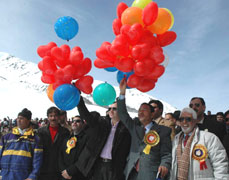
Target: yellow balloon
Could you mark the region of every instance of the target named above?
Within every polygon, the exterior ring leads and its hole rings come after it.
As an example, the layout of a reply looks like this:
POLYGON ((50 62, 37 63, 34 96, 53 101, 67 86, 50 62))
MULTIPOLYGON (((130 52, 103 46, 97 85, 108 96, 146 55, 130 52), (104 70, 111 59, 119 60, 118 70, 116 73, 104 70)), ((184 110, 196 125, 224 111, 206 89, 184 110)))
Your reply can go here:
POLYGON ((171 24, 168 30, 169 30, 173 27, 174 21, 174 17, 172 13, 169 9, 165 8, 162 9, 164 9, 170 14, 171 18, 171 24))
POLYGON ((142 9, 144 9, 145 5, 146 6, 151 2, 153 1, 151 0, 136 0, 132 3, 132 7, 138 7, 142 9))
POLYGON ((142 9, 138 7, 130 7, 126 9, 122 14, 121 20, 122 24, 127 24, 132 25, 136 23, 138 23, 142 25, 143 27, 142 13, 142 9))

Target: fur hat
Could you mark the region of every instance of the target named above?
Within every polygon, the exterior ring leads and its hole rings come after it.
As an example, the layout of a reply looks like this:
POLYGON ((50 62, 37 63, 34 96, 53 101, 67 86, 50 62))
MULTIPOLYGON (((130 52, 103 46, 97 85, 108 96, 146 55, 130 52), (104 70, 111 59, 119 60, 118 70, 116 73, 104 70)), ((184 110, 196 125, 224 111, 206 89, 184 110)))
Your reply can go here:
POLYGON ((20 112, 19 112, 18 116, 22 116, 28 119, 29 120, 31 120, 32 115, 31 111, 30 111, 26 108, 25 108, 20 112))

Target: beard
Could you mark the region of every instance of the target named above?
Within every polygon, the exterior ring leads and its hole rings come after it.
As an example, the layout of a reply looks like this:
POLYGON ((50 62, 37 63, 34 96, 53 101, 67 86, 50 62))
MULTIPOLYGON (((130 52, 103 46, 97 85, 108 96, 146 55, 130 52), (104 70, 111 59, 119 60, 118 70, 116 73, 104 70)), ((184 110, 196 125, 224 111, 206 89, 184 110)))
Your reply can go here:
POLYGON ((190 133, 190 131, 191 133, 194 128, 194 126, 191 127, 185 128, 181 127, 182 131, 186 134, 190 133))

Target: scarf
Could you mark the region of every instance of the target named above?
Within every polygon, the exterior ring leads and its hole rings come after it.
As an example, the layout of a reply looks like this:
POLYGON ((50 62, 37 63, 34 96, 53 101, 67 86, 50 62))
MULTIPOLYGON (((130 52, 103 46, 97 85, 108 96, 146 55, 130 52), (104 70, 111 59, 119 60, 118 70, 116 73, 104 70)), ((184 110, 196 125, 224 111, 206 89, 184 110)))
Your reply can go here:
POLYGON ((187 180, 188 178, 189 167, 190 161, 190 154, 191 144, 193 140, 195 133, 196 129, 195 127, 192 133, 187 142, 186 147, 185 145, 184 150, 182 154, 182 142, 184 137, 183 132, 180 136, 179 141, 177 148, 176 155, 177 155, 178 169, 178 174, 177 179, 180 180, 187 180))

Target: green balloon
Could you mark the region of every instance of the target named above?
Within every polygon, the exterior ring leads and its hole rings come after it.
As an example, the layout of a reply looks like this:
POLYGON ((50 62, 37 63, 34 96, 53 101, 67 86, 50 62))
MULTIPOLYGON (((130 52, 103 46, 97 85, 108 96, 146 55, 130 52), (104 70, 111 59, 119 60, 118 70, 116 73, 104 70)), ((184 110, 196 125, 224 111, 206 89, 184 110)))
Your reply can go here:
POLYGON ((132 3, 132 7, 138 7, 142 9, 144 9, 145 5, 146 6, 151 2, 153 1, 151 0, 136 0, 132 3))
POLYGON ((107 83, 103 83, 99 85, 94 89, 93 94, 93 98, 96 104, 97 104, 101 106, 107 106, 114 103, 116 98, 116 93, 114 87, 107 83))

